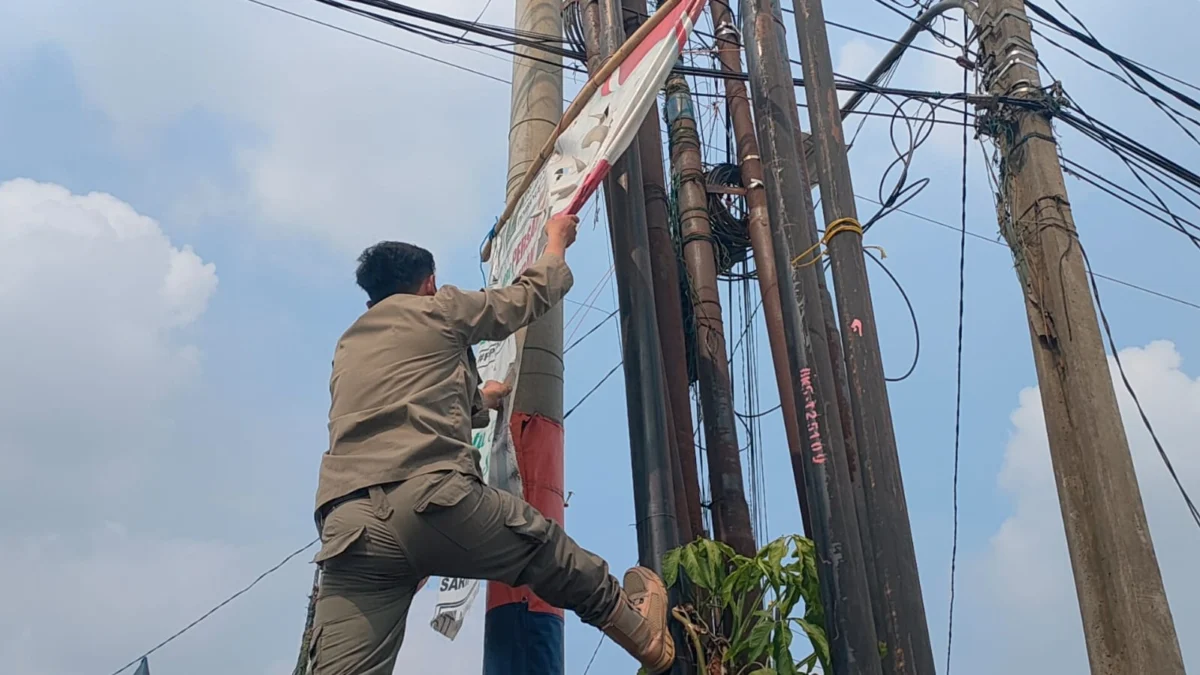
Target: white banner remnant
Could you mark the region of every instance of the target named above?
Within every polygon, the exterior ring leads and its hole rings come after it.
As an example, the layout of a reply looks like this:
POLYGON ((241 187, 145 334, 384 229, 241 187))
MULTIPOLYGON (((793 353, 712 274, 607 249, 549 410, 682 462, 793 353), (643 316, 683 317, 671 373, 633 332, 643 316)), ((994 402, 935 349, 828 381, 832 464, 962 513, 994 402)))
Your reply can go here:
MULTIPOLYGON (((592 196, 615 162, 629 147, 674 66, 703 7, 706 0, 683 0, 658 10, 666 14, 638 43, 621 47, 624 58, 557 138, 553 152, 517 203, 511 217, 493 237, 488 287, 506 286, 539 257, 545 248, 545 223, 552 214, 576 214, 592 196)), ((492 412, 488 427, 474 434, 473 443, 480 452, 483 478, 497 488, 524 495, 509 423, 524 339, 524 330, 505 340, 478 346, 477 363, 481 378, 509 383, 514 388, 499 412, 492 412)), ((431 627, 454 640, 479 589, 478 580, 443 578, 431 627)))

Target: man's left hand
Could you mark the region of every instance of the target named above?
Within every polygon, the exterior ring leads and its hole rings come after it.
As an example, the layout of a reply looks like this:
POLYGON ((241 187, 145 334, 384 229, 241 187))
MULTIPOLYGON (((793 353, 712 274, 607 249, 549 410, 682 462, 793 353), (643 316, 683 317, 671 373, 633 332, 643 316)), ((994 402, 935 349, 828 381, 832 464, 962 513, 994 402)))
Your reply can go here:
POLYGON ((502 400, 511 393, 512 387, 504 383, 495 381, 489 381, 484 383, 480 390, 482 401, 485 408, 492 410, 496 410, 500 407, 502 400))

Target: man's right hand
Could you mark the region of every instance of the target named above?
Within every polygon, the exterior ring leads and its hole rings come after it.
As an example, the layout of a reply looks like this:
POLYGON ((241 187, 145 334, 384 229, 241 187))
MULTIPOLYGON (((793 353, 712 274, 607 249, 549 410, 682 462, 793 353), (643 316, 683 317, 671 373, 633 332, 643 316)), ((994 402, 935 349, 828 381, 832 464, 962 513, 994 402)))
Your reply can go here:
POLYGON ((565 214, 561 214, 550 219, 545 226, 548 237, 546 252, 555 254, 561 257, 565 257, 565 251, 575 242, 579 220, 577 216, 565 214))

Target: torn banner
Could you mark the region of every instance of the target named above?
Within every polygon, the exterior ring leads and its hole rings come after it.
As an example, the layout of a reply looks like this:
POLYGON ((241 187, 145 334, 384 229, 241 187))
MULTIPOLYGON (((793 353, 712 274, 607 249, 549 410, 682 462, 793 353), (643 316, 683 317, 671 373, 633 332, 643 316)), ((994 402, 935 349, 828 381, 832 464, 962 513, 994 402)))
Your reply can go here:
MULTIPOLYGON (((544 224, 552 214, 576 214, 598 188, 613 163, 627 150, 674 66, 703 7, 706 0, 682 0, 674 4, 664 3, 662 19, 636 44, 627 44, 618 52, 626 54, 618 67, 594 92, 579 113, 559 135, 551 155, 517 203, 510 219, 494 236, 488 287, 506 286, 542 254, 545 244, 544 224)), ((502 342, 480 344, 477 359, 481 379, 503 381, 514 387, 500 412, 493 412, 488 427, 474 435, 474 445, 480 451, 483 476, 493 486, 523 495, 509 423, 516 388, 524 336, 524 330, 502 342)), ((452 640, 457 634, 478 591, 478 580, 442 579, 432 627, 452 640)))

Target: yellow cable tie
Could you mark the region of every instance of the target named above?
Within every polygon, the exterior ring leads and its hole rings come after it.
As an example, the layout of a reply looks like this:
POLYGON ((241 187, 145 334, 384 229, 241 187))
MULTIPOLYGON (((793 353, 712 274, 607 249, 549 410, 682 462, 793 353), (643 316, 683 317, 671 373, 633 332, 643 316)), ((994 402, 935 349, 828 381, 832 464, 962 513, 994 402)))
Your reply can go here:
POLYGON ((826 256, 829 243, 834 236, 843 232, 852 232, 863 236, 863 228, 855 218, 846 217, 836 220, 828 225, 822 240, 792 260, 792 265, 801 268, 810 266, 816 263, 826 256), (815 253, 817 254, 811 260, 801 263, 803 259, 815 253), (826 250, 821 250, 824 246, 826 250))

